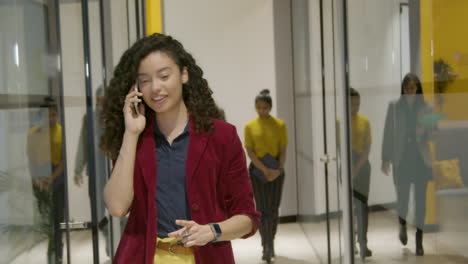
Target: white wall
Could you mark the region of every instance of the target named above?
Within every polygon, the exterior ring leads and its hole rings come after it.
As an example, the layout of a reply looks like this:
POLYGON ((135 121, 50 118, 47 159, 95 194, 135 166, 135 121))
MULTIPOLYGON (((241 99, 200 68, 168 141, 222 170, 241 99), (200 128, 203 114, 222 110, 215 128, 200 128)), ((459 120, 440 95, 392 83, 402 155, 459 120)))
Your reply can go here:
MULTIPOLYGON (((278 81, 281 77, 290 78, 292 68, 285 72, 277 72, 276 64, 282 62, 275 59, 275 40, 273 6, 273 1, 267 0, 241 0, 231 1, 201 0, 193 1, 171 0, 164 2, 164 25, 165 33, 173 36, 182 42, 188 51, 192 53, 204 72, 210 86, 214 92, 214 97, 217 102, 226 112, 228 121, 236 126, 240 137, 244 138, 243 132, 245 123, 257 116, 254 107, 254 99, 260 90, 266 88, 270 89, 274 102, 272 114, 283 119, 287 122, 290 146, 294 144, 294 133, 292 97, 286 98, 280 97, 289 101, 290 108, 282 108, 279 112, 277 106, 282 106, 289 103, 282 100, 280 104, 278 96, 292 94, 292 87, 279 86, 278 81)), ((297 209, 294 150, 288 149, 289 153, 286 166, 286 178, 280 215, 296 215, 297 209)))

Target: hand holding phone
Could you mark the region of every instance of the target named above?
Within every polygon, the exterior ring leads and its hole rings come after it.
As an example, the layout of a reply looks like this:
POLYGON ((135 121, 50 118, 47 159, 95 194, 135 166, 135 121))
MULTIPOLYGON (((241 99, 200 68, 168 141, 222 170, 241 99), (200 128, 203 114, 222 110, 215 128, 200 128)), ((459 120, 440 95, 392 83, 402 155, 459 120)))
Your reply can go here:
MULTIPOLYGON (((135 112, 138 114, 136 115, 140 115, 139 111, 139 107, 138 102, 134 102, 133 105, 134 103, 135 112)), ((138 80, 135 85, 135 91, 139 92, 138 84, 138 80)), ((135 96, 136 99, 138 99, 138 96, 135 96)))

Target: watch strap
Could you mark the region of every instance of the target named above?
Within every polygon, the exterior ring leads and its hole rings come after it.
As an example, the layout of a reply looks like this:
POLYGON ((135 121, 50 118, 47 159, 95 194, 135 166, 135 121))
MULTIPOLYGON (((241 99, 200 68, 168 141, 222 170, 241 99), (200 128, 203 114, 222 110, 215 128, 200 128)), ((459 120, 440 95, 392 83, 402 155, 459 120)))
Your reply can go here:
POLYGON ((212 242, 217 242, 218 238, 221 236, 222 232, 220 227, 219 224, 215 223, 209 223, 209 225, 214 235, 214 239, 210 242, 214 243, 212 242))

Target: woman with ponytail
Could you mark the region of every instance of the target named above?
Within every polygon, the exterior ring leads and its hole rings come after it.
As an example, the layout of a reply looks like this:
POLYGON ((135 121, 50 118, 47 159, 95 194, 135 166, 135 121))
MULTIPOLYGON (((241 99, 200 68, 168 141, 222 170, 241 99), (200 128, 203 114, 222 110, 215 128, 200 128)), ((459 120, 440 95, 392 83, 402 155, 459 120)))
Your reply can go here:
POLYGON ((274 240, 276 233, 279 220, 279 207, 281 199, 284 180, 284 165, 286 158, 286 148, 288 143, 286 126, 283 120, 274 117, 270 115, 272 107, 272 99, 268 89, 264 89, 255 97, 255 106, 258 117, 248 122, 245 128, 245 140, 244 144, 251 162, 249 170, 251 178, 257 208, 262 214, 261 218, 260 231, 263 249, 263 255, 262 259, 269 263, 275 257, 274 244, 274 240))

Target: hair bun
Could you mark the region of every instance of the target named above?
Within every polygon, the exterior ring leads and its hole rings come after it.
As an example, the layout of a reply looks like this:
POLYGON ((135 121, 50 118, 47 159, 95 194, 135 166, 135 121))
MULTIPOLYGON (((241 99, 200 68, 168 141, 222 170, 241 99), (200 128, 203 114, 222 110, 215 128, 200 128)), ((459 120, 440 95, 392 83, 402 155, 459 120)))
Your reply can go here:
POLYGON ((259 93, 262 95, 269 95, 270 93, 269 89, 264 89, 259 93))

